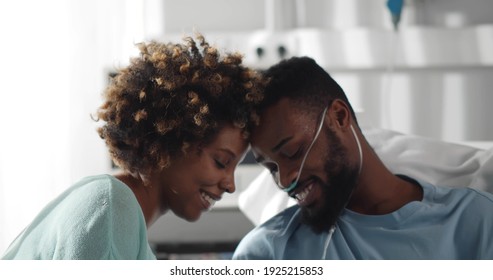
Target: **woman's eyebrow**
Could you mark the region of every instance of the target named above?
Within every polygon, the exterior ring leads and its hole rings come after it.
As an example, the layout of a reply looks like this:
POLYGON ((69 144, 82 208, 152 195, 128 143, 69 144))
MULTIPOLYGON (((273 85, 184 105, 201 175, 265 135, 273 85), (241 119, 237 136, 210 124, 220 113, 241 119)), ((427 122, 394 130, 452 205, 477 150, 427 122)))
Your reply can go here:
POLYGON ((225 148, 220 148, 219 151, 222 151, 228 154, 233 158, 236 158, 237 156, 234 152, 229 149, 225 148))

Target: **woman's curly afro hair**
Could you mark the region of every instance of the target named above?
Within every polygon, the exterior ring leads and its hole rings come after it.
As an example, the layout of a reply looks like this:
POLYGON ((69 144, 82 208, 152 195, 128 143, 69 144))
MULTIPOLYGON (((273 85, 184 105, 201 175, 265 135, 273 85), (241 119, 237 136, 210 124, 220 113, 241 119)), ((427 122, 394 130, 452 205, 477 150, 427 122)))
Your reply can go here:
POLYGON ((218 50, 207 43, 202 35, 198 34, 195 41, 191 36, 184 39, 185 44, 180 44, 151 42, 138 44, 141 56, 131 59, 129 66, 118 71, 104 93, 104 102, 97 112, 97 119, 106 123, 98 129, 99 136, 105 140, 112 158, 116 165, 131 173, 146 173, 151 170, 167 168, 176 156, 182 155, 193 145, 200 147, 209 143, 223 126, 228 123, 242 129, 246 139, 250 130, 259 120, 254 108, 263 98, 262 92, 265 82, 259 73, 241 65, 243 57, 237 53, 221 55, 218 50))

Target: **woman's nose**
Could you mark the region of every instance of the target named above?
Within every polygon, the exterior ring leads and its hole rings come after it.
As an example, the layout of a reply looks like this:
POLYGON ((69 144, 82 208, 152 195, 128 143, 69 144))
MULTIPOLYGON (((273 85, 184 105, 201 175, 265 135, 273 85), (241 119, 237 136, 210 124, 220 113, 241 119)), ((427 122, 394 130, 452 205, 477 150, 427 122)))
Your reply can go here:
POLYGON ((228 193, 234 193, 236 189, 234 181, 234 174, 230 174, 227 178, 224 179, 220 182, 219 187, 228 193))
POLYGON ((234 193, 235 191, 235 187, 234 183, 222 183, 224 184, 220 184, 220 188, 224 190, 225 192, 230 193, 234 193))

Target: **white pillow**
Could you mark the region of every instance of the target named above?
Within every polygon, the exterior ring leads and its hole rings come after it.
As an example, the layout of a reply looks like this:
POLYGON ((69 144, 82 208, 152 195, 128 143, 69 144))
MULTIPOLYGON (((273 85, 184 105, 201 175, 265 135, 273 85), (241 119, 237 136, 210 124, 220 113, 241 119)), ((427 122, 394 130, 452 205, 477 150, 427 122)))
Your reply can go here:
MULTIPOLYGON (((440 141, 418 136, 404 134, 392 131, 379 129, 371 129, 364 132, 366 138, 387 167, 394 173, 401 174, 442 186, 459 187, 469 187, 493 193, 493 147, 486 150, 470 146, 440 141)), ((261 224, 284 209, 295 204, 294 199, 288 197, 285 192, 278 189, 269 172, 265 169, 239 196, 239 209, 256 225, 261 224)))

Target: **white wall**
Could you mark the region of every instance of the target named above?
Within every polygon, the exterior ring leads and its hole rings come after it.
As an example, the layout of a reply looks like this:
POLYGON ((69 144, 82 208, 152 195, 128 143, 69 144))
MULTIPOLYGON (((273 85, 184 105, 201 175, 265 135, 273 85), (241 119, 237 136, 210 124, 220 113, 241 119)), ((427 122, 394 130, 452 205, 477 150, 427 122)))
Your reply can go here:
POLYGON ((68 7, 60 1, 51 1, 43 4, 22 1, 0 2, 0 27, 2 39, 0 46, 0 77, 0 126, 2 130, 0 140, 0 253, 33 216, 57 191, 54 187, 45 189, 44 185, 57 185, 67 182, 68 169, 66 164, 69 159, 68 130, 70 125, 67 118, 69 107, 69 96, 65 94, 69 89, 69 73, 59 70, 68 69, 68 62, 65 58, 69 56, 68 41, 61 39, 70 33, 66 24, 60 24, 68 21, 67 14, 59 13, 68 7), (54 16, 43 18, 39 12, 49 8, 54 16), (59 169, 64 175, 49 176, 51 168, 59 169), (49 29, 53 32, 44 32, 49 29))
POLYGON ((145 35, 143 13, 145 6, 141 1, 104 0, 71 0, 13 0, 0 2, 0 32, 2 41, 0 45, 0 126, 2 130, 0 140, 0 256, 10 243, 47 203, 70 185, 84 176, 111 172, 110 161, 103 142, 96 133, 97 124, 90 118, 102 101, 101 94, 107 82, 107 73, 113 68, 126 64, 130 55, 137 53, 133 43, 142 41, 145 35))

